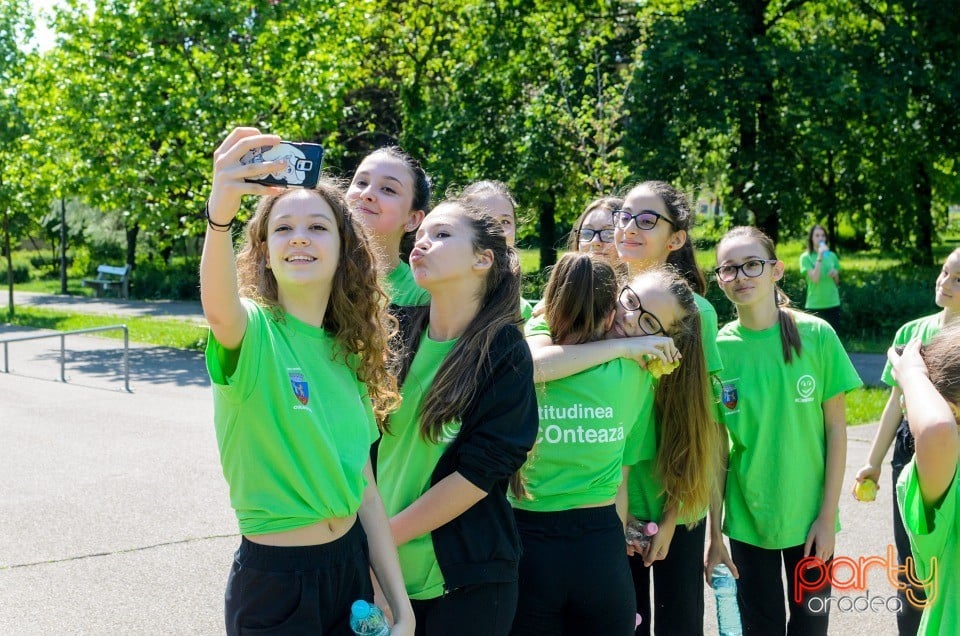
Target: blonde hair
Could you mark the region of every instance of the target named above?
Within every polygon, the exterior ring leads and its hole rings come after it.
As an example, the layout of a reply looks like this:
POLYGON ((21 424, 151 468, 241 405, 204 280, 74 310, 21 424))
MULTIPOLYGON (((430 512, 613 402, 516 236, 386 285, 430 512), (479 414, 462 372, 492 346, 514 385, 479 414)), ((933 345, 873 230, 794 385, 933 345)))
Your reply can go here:
POLYGON ((673 339, 682 357, 682 362, 672 373, 662 376, 656 384, 654 399, 656 423, 659 433, 656 460, 656 472, 663 489, 665 508, 682 506, 685 511, 697 513, 707 507, 715 490, 720 453, 720 435, 713 416, 713 395, 706 368, 700 313, 691 286, 673 266, 665 265, 646 270, 633 278, 632 282, 652 279, 656 286, 669 292, 677 301, 681 316, 666 333, 673 339))
MULTIPOLYGON (((385 311, 389 300, 377 280, 375 258, 370 248, 364 227, 353 218, 342 191, 334 181, 323 178, 312 191, 328 204, 336 220, 340 242, 340 254, 322 327, 332 335, 339 349, 338 355, 354 369, 360 381, 366 384, 378 421, 384 427, 387 415, 399 405, 397 383, 393 373, 396 355, 389 343, 397 330, 397 321, 385 311)), ((271 309, 276 317, 282 319, 284 309, 280 306, 278 285, 273 273, 267 266, 268 259, 267 240, 270 214, 278 201, 296 189, 278 195, 261 198, 254 215, 247 225, 244 242, 237 256, 239 294, 271 309)))

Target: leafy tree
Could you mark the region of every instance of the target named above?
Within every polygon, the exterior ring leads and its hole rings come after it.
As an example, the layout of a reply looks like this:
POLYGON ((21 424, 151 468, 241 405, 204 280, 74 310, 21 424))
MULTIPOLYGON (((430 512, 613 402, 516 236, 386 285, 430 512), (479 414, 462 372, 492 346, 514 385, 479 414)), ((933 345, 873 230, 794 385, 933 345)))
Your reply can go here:
POLYGON ((24 116, 19 99, 20 90, 26 70, 28 54, 23 50, 31 36, 33 24, 29 3, 24 0, 0 0, 0 208, 3 237, 2 252, 6 257, 8 294, 8 313, 14 315, 12 249, 14 240, 21 236, 24 228, 30 222, 21 182, 32 178, 28 168, 22 161, 22 138, 29 131, 29 123, 24 116))

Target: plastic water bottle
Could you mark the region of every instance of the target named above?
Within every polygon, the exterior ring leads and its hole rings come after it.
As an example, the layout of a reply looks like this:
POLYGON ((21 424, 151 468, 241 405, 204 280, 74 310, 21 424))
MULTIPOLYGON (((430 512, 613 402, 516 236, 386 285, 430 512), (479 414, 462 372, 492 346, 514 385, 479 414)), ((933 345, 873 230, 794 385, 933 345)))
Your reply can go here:
POLYGON ((645 549, 650 543, 652 538, 659 530, 658 526, 655 522, 631 521, 626 525, 625 535, 627 542, 635 544, 639 549, 645 549))
POLYGON ((712 574, 711 581, 715 596, 717 612, 717 621, 720 636, 743 636, 742 627, 737 599, 737 592, 736 581, 730 571, 725 564, 721 563, 714 567, 712 574))
POLYGON ((358 636, 389 636, 390 629, 386 619, 381 609, 375 605, 364 600, 356 600, 351 607, 350 626, 353 632, 358 636))

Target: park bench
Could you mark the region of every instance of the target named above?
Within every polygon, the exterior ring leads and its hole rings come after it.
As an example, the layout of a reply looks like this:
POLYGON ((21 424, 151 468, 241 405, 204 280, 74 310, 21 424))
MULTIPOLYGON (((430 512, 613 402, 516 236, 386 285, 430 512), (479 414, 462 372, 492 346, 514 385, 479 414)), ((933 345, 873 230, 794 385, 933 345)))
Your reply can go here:
POLYGON ((118 267, 106 265, 100 265, 97 269, 97 277, 94 279, 84 279, 81 284, 86 287, 92 287, 97 298, 101 297, 109 290, 113 289, 117 291, 118 298, 128 299, 129 287, 130 269, 129 265, 118 267))

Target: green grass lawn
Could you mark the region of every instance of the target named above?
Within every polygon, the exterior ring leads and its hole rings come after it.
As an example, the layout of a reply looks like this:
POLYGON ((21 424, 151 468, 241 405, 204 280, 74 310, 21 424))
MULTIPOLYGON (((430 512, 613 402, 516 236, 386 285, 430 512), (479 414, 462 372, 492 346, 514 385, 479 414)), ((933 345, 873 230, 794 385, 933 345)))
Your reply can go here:
POLYGON ((875 422, 879 420, 889 395, 889 389, 872 387, 861 387, 847 394, 846 401, 847 422, 848 426, 875 422))
MULTIPOLYGON (((17 307, 12 320, 7 309, 0 313, 4 323, 18 326, 59 330, 66 331, 124 324, 128 327, 130 341, 161 346, 193 350, 202 350, 206 343, 208 328, 191 322, 144 317, 91 315, 87 314, 68 313, 30 307, 17 307)), ((121 331, 100 332, 98 336, 121 339, 123 335, 121 331)))
MULTIPOLYGON (((134 342, 191 350, 202 350, 205 346, 208 328, 192 323, 167 319, 72 314, 28 307, 18 307, 12 321, 5 310, 0 316, 5 323, 19 326, 59 330, 64 331, 122 324, 126 324, 129 330, 130 340, 134 342)), ((849 426, 878 421, 888 395, 887 389, 867 387, 856 390, 847 395, 847 416, 849 426)), ((103 337, 122 338, 122 331, 98 333, 103 337)))
MULTIPOLYGON (((61 288, 59 279, 44 278, 42 279, 32 279, 28 281, 16 284, 17 291, 56 294, 60 294, 61 288)), ((92 297, 95 294, 93 288, 83 287, 80 280, 68 279, 67 284, 67 295, 92 297)))

